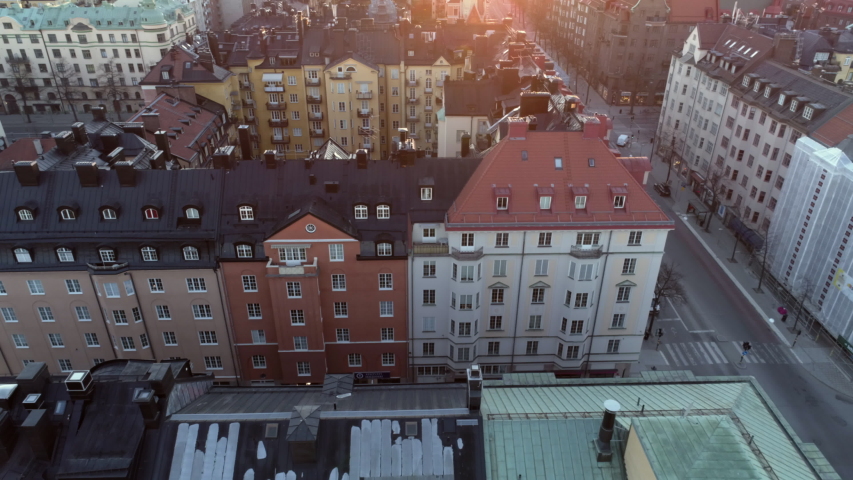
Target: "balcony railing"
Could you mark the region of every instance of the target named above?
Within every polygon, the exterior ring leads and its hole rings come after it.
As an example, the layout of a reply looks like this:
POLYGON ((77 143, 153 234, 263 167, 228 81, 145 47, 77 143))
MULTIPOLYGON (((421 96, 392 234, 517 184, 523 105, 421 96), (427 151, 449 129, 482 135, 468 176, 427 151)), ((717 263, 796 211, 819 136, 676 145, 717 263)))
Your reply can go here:
POLYGON ((275 269, 271 274, 276 275, 275 270, 277 270, 277 276, 317 276, 318 270, 317 258, 315 256, 312 264, 304 263, 300 265, 279 265, 273 264, 271 260, 267 264, 267 269, 275 269))
POLYGON ((306 77, 305 81, 306 85, 313 86, 319 86, 321 82, 319 78, 310 78, 306 77))
POLYGON ((322 129, 310 129, 310 137, 324 137, 325 135, 324 129, 320 128, 322 129))
POLYGON ((356 98, 362 100, 372 99, 373 97, 373 92, 371 91, 360 91, 356 92, 356 98))
POLYGON ((413 254, 418 255, 449 255, 449 245, 445 244, 431 243, 429 244, 413 244, 413 254))
POLYGON ((455 248, 451 248, 451 256, 456 259, 460 261, 471 261, 480 259, 483 255, 483 247, 479 247, 481 248, 468 252, 469 251, 464 252, 459 250, 455 248))
POLYGON ((321 112, 309 112, 308 116, 309 120, 316 121, 322 121, 323 119, 323 113, 321 112))
POLYGON ((283 103, 277 103, 267 102, 266 105, 268 110, 286 110, 287 108, 287 104, 282 102, 283 103))
POLYGON ((322 103, 322 95, 315 96, 309 95, 307 95, 306 100, 308 104, 318 104, 322 103))
POLYGON ((127 262, 122 263, 93 263, 87 264, 90 269, 94 271, 119 271, 129 266, 127 262))
POLYGON ((290 142, 290 136, 288 135, 282 136, 278 136, 272 135, 271 138, 272 143, 277 144, 289 144, 290 142))
POLYGON ((264 91, 267 92, 284 92, 284 86, 270 86, 268 85, 264 87, 264 91))
POLYGON ((410 122, 419 122, 420 120, 419 116, 415 115, 414 116, 410 115, 407 117, 407 121, 410 122))
POLYGON ((240 90, 245 90, 249 91, 253 90, 251 82, 247 81, 240 81, 240 90))
POLYGON ((425 105, 424 108, 425 111, 429 112, 433 111, 433 106, 431 105, 425 105))
POLYGON ((603 248, 601 245, 572 245, 570 251, 570 255, 576 258, 582 259, 599 258, 601 257, 603 248))
POLYGON ((431 87, 427 87, 424 89, 424 93, 429 94, 433 93, 433 88, 431 87))
POLYGON ((425 122, 424 125, 425 128, 432 128, 434 125, 431 121, 429 122, 425 122))
POLYGON ((408 138, 415 139, 419 139, 419 134, 418 136, 417 132, 412 131, 408 133, 408 138))
POLYGON ((372 143, 368 142, 364 143, 363 142, 362 148, 367 150, 371 152, 373 151, 373 147, 372 143))
POLYGON ((28 57, 19 55, 9 55, 5 60, 7 63, 12 64, 26 64, 30 63, 30 61, 28 57))
POLYGON ((360 118, 370 118, 374 110, 370 109, 357 109, 357 116, 360 118))
POLYGON ((372 128, 368 127, 360 127, 362 126, 358 127, 358 135, 363 136, 368 136, 373 134, 372 128))
POLYGON ((255 101, 252 99, 245 99, 245 98, 242 100, 243 106, 253 106, 255 105, 255 101))
POLYGON ((289 123, 289 121, 286 117, 282 119, 269 119, 268 122, 270 127, 288 127, 289 123))
POLYGON ((440 80, 436 81, 436 86, 438 87, 442 87, 444 86, 444 82, 443 80, 440 80))
POLYGON ((417 87, 419 84, 419 79, 413 79, 415 80, 410 79, 408 80, 407 81, 407 86, 410 87, 417 87))
POLYGON ((331 79, 351 79, 352 75, 351 76, 351 72, 333 72, 329 75, 331 79))
POLYGON ((257 125, 257 116, 256 118, 253 114, 252 116, 246 116, 246 122, 250 124, 254 124, 257 125))
POLYGON ((411 97, 407 98, 407 103, 410 105, 415 105, 419 104, 419 98, 417 97, 411 97))

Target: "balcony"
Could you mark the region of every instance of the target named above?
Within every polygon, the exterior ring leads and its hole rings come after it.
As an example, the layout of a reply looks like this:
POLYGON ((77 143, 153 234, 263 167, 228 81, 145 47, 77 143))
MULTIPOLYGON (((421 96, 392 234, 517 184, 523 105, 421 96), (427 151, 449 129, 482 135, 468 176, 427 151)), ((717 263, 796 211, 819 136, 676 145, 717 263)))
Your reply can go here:
POLYGON ((617 36, 627 36, 628 34, 628 30, 626 25, 624 28, 612 28, 611 30, 611 34, 617 36))
POLYGON ((270 127, 288 127, 289 123, 289 121, 286 117, 282 119, 270 119, 269 118, 268 123, 270 127))
POLYGON ((310 137, 325 137, 325 134, 324 129, 320 128, 322 129, 310 129, 310 137))
POLYGON ((257 125, 257 116, 256 118, 253 114, 252 116, 246 116, 245 120, 247 124, 250 124, 257 125))
POLYGON ((356 93, 356 99, 362 100, 366 100, 374 98, 373 97, 373 92, 371 91, 359 91, 357 92, 356 93))
POLYGON ((126 262, 121 263, 93 263, 87 264, 88 268, 93 271, 104 272, 119 272, 127 268, 129 264, 126 262))
POLYGON ((269 93, 278 92, 284 92, 284 86, 273 86, 267 85, 264 87, 264 91, 269 93))
POLYGON ((409 79, 406 83, 407 87, 415 87, 419 86, 419 79, 413 79, 415 80, 409 79))
POLYGON ((250 107, 254 107, 255 105, 255 101, 252 99, 245 99, 245 97, 242 101, 243 106, 250 107))
POLYGON ((424 93, 427 94, 429 94, 433 93, 433 88, 431 87, 427 87, 424 89, 424 93))
POLYGON ((483 247, 478 248, 477 250, 467 251, 464 252, 452 247, 450 253, 452 257, 460 261, 472 261, 477 260, 483 257, 483 247))
POLYGON ((239 101, 232 101, 231 105, 233 110, 241 110, 242 108, 242 103, 239 101))
POLYGON ((372 143, 368 142, 365 143, 364 142, 361 148, 362 148, 370 152, 374 151, 372 143))
POLYGON ((425 122, 424 125, 425 128, 432 128, 434 125, 431 121, 429 122, 425 122))
POLYGON ((418 115, 413 115, 415 116, 410 115, 407 117, 407 121, 412 123, 416 123, 420 121, 420 119, 418 115))
POLYGON ((315 256, 311 265, 306 263, 299 265, 277 265, 272 263, 272 260, 268 260, 267 269, 274 269, 278 272, 269 272, 267 276, 299 277, 297 276, 317 276, 318 272, 317 258, 315 256))
POLYGON ((308 104, 318 104, 322 103, 322 95, 314 96, 310 95, 306 95, 306 100, 308 104))
POLYGON ((272 135, 271 138, 271 142, 274 144, 289 144, 290 142, 290 137, 289 135, 285 136, 278 136, 272 135))
POLYGON ((413 140, 419 139, 419 135, 417 134, 418 133, 413 131, 408 133, 408 138, 415 139, 413 140))
POLYGON ((372 116, 373 110, 371 109, 357 109, 357 114, 358 118, 369 118, 372 116))
POLYGON ((16 55, 9 55, 5 60, 7 63, 12 64, 29 64, 30 60, 26 56, 16 55))
POLYGON ((323 119, 323 113, 321 112, 309 112, 308 115, 309 120, 316 121, 322 121, 323 119))
POLYGON ((436 81, 436 86, 438 87, 442 87, 444 86, 444 82, 443 80, 440 80, 436 81))
POLYGON ((240 90, 251 91, 253 90, 251 82, 247 81, 241 81, 240 80, 239 85, 240 90))
POLYGON ((601 245, 572 245, 570 251, 570 255, 576 258, 583 259, 596 259, 601 257, 603 248, 601 245))
POLYGON ((276 110, 283 111, 287 109, 287 104, 285 103, 276 103, 268 102, 267 101, 266 106, 268 110, 276 110))
POLYGON ((422 255, 426 256, 435 255, 449 255, 449 247, 447 244, 431 243, 425 244, 413 244, 413 255, 422 255))
POLYGON ((407 103, 410 105, 415 105, 419 104, 419 98, 417 97, 411 97, 407 98, 407 103))
POLYGON ((373 130, 369 127, 360 127, 362 126, 358 127, 358 135, 361 136, 369 136, 373 134, 373 130))
POLYGON ((319 86, 321 82, 319 78, 310 78, 306 77, 305 80, 306 85, 311 86, 319 86))
POLYGON ((351 72, 333 72, 330 74, 330 78, 333 79, 340 80, 349 79, 353 78, 351 72))

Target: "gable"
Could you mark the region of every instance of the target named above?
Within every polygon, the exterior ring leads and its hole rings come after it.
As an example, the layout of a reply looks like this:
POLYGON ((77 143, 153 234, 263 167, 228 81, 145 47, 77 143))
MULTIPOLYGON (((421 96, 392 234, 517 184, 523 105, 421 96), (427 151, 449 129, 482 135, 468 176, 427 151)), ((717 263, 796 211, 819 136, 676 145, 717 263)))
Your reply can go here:
POLYGON ((321 218, 306 211, 305 207, 292 211, 293 217, 289 218, 290 222, 270 235, 265 241, 286 240, 301 240, 309 242, 313 239, 354 240, 355 237, 345 232, 331 222, 328 222, 321 218), (309 231, 309 224, 314 226, 313 232, 309 231))

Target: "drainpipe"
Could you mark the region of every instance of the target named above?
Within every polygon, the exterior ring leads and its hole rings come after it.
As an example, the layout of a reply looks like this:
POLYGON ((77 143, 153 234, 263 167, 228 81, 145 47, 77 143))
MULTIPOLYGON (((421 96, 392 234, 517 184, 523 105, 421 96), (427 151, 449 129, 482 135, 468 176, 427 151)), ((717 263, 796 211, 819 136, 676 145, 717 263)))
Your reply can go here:
POLYGON ((126 273, 130 278, 135 294, 137 297, 136 301, 140 312, 141 321, 145 334, 148 339, 149 347, 152 356, 152 360, 156 361, 157 357, 154 352, 153 342, 142 313, 141 304, 138 297, 139 293, 132 274, 130 271, 126 272, 126 273))
POLYGON ((240 385, 242 377, 238 362, 236 362, 237 350, 236 343, 234 339, 235 335, 233 330, 234 328, 233 322, 230 317, 230 305, 228 296, 224 294, 222 286, 223 282, 219 279, 223 272, 221 268, 215 267, 214 271, 220 296, 220 300, 224 300, 223 310, 226 327, 226 331, 232 352, 232 366, 233 366, 237 384, 240 385))
MULTIPOLYGON (((600 301, 596 303, 593 319, 593 323, 590 336, 590 348, 588 353, 586 354, 587 358, 584 371, 584 376, 588 375, 590 364, 590 360, 592 352, 592 347, 595 334, 595 330, 597 323, 599 307, 601 302, 600 301)), ((611 228, 608 238, 607 247, 607 251, 604 253, 605 257, 604 263, 602 269, 602 273, 598 291, 600 300, 603 292, 603 285, 606 274, 606 268, 609 257, 609 253, 612 237, 613 230, 611 228)))
POLYGON ((413 276, 415 261, 414 253, 412 250, 411 263, 409 271, 408 287, 409 291, 408 299, 409 305, 409 364, 411 383, 415 383, 416 381, 414 361, 414 335, 413 331, 414 321, 413 314, 414 316, 413 285, 413 276))
POLYGON ((0 349, 0 358, 2 358, 3 362, 6 367, 6 369, 9 373, 10 376, 13 375, 10 365, 7 360, 4 353, 0 349))
POLYGON ((93 289, 95 293, 96 299, 103 322, 108 335, 110 344, 113 348, 113 353, 114 359, 118 359, 117 352, 118 348, 114 341, 114 336, 111 331, 106 320, 106 316, 104 307, 102 304, 98 289, 91 274, 89 274, 90 281, 92 285, 93 289))
POLYGON ((523 268, 525 255, 526 237, 527 233, 526 230, 523 234, 523 239, 519 272, 518 284, 516 300, 517 305, 514 325, 513 328, 513 335, 511 353, 511 360, 509 373, 513 373, 514 367, 515 349, 520 310, 522 300, 520 295, 523 277, 523 268))

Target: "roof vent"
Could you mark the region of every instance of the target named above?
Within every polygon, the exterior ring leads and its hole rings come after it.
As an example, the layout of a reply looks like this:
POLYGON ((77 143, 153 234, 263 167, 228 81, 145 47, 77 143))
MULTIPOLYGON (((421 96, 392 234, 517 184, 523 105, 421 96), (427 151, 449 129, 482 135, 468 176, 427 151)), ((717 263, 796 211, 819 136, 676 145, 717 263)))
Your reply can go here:
POLYGON ((611 399, 604 401, 603 406, 605 410, 599 432, 598 437, 595 442, 597 452, 597 462, 610 462, 612 458, 612 451, 610 443, 613 435, 613 431, 615 423, 616 414, 621 408, 619 402, 615 400, 611 399))
POLYGON ((32 393, 27 395, 22 402, 22 406, 27 410, 35 410, 41 408, 44 402, 42 394, 38 393, 32 393))

